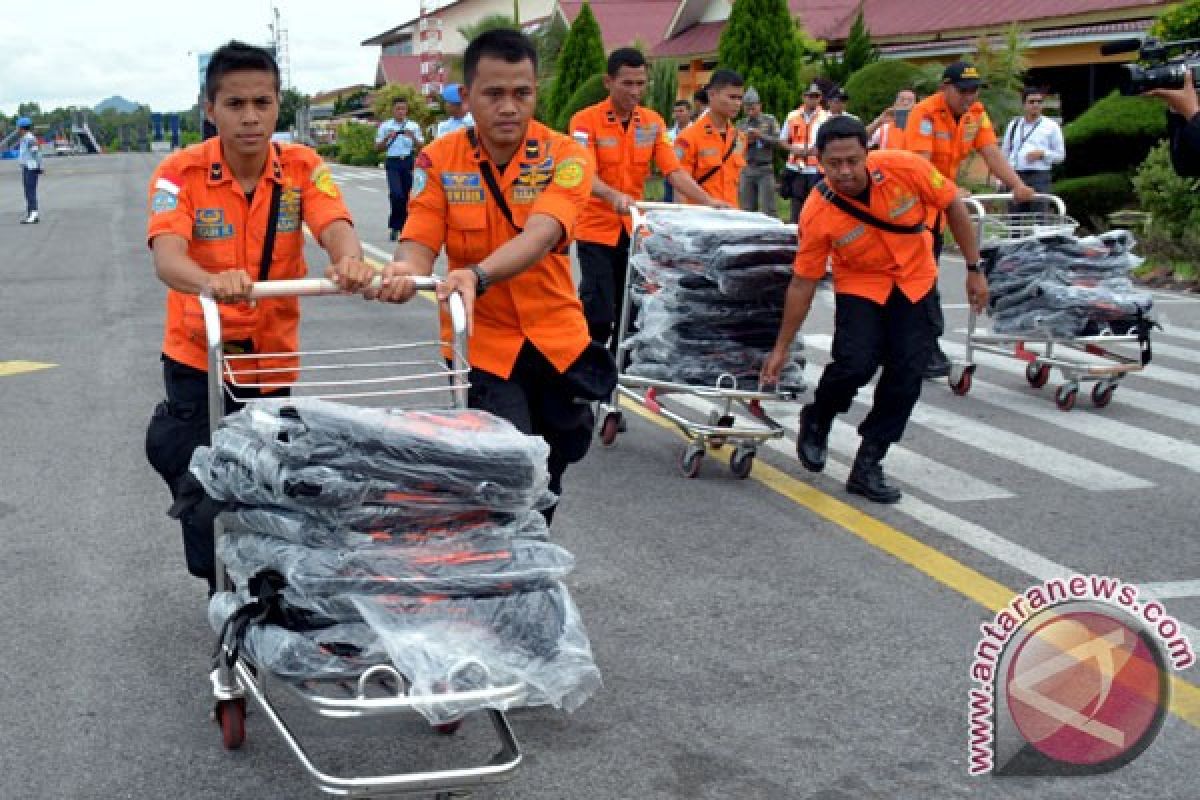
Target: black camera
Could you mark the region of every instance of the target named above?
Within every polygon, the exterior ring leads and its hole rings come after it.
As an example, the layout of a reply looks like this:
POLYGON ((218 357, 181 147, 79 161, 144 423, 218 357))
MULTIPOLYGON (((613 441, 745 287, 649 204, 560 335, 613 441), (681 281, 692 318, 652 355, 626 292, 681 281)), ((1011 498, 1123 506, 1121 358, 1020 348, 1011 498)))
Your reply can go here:
POLYGON ((1143 40, 1131 39, 1108 43, 1101 47, 1101 54, 1106 55, 1137 51, 1140 63, 1123 65, 1126 73, 1120 87, 1121 94, 1128 96, 1139 95, 1154 89, 1179 89, 1184 87, 1186 73, 1191 70, 1194 84, 1200 91, 1200 39, 1179 40, 1165 43, 1153 38, 1143 40))

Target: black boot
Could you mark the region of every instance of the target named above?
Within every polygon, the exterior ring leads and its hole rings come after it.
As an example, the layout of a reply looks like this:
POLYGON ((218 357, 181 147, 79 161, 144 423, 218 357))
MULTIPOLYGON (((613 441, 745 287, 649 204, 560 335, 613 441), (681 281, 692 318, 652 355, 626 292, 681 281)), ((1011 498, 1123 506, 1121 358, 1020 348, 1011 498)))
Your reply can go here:
POLYGON ((826 461, 828 438, 832 421, 819 419, 816 407, 810 403, 802 409, 799 420, 799 431, 797 441, 797 455, 805 468, 813 472, 823 471, 826 461))
POLYGON ((923 371, 923 377, 927 379, 936 379, 948 376, 950 372, 951 364, 948 358, 940 347, 940 343, 935 343, 928 362, 923 371))
POLYGON ((860 446, 847 481, 846 488, 851 493, 861 495, 875 503, 896 503, 903 496, 900 490, 887 482, 881 463, 889 447, 887 443, 863 439, 860 446))

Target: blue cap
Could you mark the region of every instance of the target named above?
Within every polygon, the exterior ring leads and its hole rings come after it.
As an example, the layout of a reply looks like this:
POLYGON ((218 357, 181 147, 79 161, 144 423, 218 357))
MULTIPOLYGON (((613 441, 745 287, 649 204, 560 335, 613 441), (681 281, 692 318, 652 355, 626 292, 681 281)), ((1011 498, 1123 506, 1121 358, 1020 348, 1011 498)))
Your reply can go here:
POLYGON ((19 117, 16 122, 17 127, 24 128, 32 128, 32 120, 28 117, 19 117))
POLYGON ((442 91, 441 95, 443 100, 448 103, 457 104, 462 103, 461 88, 459 84, 448 84, 442 91))

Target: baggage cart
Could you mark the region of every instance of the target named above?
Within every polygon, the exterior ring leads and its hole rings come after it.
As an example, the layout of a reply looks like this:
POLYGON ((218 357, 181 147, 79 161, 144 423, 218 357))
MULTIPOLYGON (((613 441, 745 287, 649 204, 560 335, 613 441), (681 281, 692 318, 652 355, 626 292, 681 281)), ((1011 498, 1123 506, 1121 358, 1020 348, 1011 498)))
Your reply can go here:
MULTIPOLYGON (((1067 337, 1045 332, 993 333, 982 326, 977 313, 969 308, 964 361, 953 363, 948 378, 949 386, 956 395, 965 395, 970 391, 976 367, 975 352, 982 352, 1013 358, 1025 364, 1025 377, 1031 387, 1040 388, 1046 385, 1054 369, 1058 370, 1064 381, 1055 388, 1054 399, 1057 407, 1065 412, 1074 408, 1080 391, 1087 382, 1092 384, 1090 392, 1093 405, 1098 408, 1107 407, 1120 383, 1128 373, 1141 371, 1149 360, 1148 327, 1132 333, 1067 337), (1132 345, 1140 350, 1139 356, 1128 355, 1111 348, 1132 345)), ((1014 197, 1010 194, 987 194, 968 197, 964 201, 976 227, 980 249, 1046 237, 1073 235, 1078 223, 1067 214, 1064 202, 1055 195, 1037 194, 1034 200, 1043 204, 1043 210, 1018 213, 1007 210, 1014 197)))
MULTIPOLYGON (((688 441, 678 460, 679 470, 687 478, 697 478, 707 449, 731 445, 729 464, 732 473, 741 480, 750 475, 758 447, 766 441, 783 437, 785 428, 768 415, 761 403, 768 400, 796 400, 799 392, 771 391, 759 385, 755 390, 739 389, 735 377, 727 374, 720 375, 712 386, 704 386, 651 379, 628 374, 627 367, 633 310, 634 269, 631 265, 626 274, 619 325, 614 333, 617 339, 618 384, 611 398, 599 404, 599 436, 604 446, 613 446, 622 428, 621 398, 638 404, 674 424, 688 441), (662 401, 671 394, 710 400, 715 407, 704 421, 693 420, 665 406, 662 401)), ((643 239, 648 234, 646 214, 653 211, 678 213, 694 207, 670 203, 640 202, 631 209, 630 260, 638 253, 643 239)))
MULTIPOLYGON (((487 762, 478 766, 346 778, 320 770, 298 739, 269 695, 278 690, 320 718, 340 720, 416 714, 417 698, 409 698, 406 678, 390 665, 371 665, 353 681, 291 681, 272 675, 260 665, 251 663, 244 650, 232 655, 226 646, 210 676, 216 716, 226 749, 240 748, 245 736, 246 696, 251 697, 320 790, 332 796, 358 798, 425 792, 439 798, 459 797, 458 791, 509 779, 522 761, 519 745, 503 712, 487 709, 501 749, 487 762)), ((449 298, 454 342, 433 341, 282 353, 235 355, 223 353, 221 323, 217 303, 210 297, 200 296, 207 334, 210 425, 215 432, 222 417, 224 391, 240 402, 246 390, 292 389, 292 394, 359 403, 386 402, 392 406, 402 397, 419 406, 431 406, 441 397, 444 407, 467 407, 466 315, 457 293, 449 298), (238 367, 240 360, 283 355, 300 357, 297 381, 285 379, 298 370, 238 367), (449 365, 442 355, 443 344, 453 348, 449 365)), ((251 297, 305 297, 341 294, 336 284, 323 278, 256 282, 251 297)), ((437 695, 439 702, 513 704, 525 695, 522 685, 514 684, 437 695)), ((233 590, 217 549, 216 566, 220 591, 233 590)), ((438 281, 433 278, 415 278, 420 291, 433 289, 438 281)), ((461 721, 435 727, 440 733, 453 733, 461 721)), ((222 524, 218 515, 214 534, 222 536, 222 524)))

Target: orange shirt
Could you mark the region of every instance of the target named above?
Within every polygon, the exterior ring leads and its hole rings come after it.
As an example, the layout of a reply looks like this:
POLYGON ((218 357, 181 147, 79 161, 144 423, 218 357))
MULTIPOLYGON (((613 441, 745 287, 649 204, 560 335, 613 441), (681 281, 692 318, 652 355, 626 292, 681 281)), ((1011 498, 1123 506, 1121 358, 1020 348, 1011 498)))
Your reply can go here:
POLYGON ((740 174, 745 165, 745 138, 731 122, 724 133, 716 131, 710 115, 705 115, 677 135, 675 143, 675 151, 682 167, 713 197, 738 207, 738 186, 740 174))
POLYGON ((961 162, 969 153, 998 142, 993 126, 982 104, 978 101, 972 104, 960 119, 956 120, 946 103, 943 92, 937 92, 919 103, 910 111, 905 130, 905 148, 911 151, 932 153, 931 161, 946 177, 956 181, 961 162))
MULTIPOLYGON (((822 123, 830 117, 828 111, 819 107, 812 114, 810 121, 806 122, 804 108, 798 108, 788 114, 781 132, 781 140, 788 145, 801 145, 811 149, 815 147, 817 131, 822 123)), ((788 166, 796 170, 817 171, 818 161, 815 150, 805 157, 788 154, 788 166)))
MULTIPOLYGON (((568 129, 573 139, 585 148, 596 167, 596 176, 609 186, 637 200, 641 200, 652 160, 664 177, 681 168, 666 134, 667 129, 661 117, 653 110, 639 106, 633 112, 627 125, 621 122, 613 109, 611 99, 602 102, 579 111, 572 117, 568 129)), ((577 240, 612 246, 618 242, 622 229, 630 232, 631 216, 617 214, 610 204, 593 195, 579 219, 575 236, 577 240)))
MULTIPOLYGON (((896 286, 914 303, 921 298, 936 284, 937 268, 932 251, 932 237, 928 230, 915 234, 889 233, 867 224, 840 210, 814 190, 809 196, 802 210, 799 227, 803 231, 794 266, 795 275, 816 280, 825 274, 827 260, 831 255, 835 292, 855 295, 883 304, 896 286)), ((866 209, 875 217, 903 226, 915 224, 948 207, 956 198, 957 186, 924 159, 909 152, 891 150, 870 152, 866 160, 870 189, 869 206, 863 206, 851 197, 846 200, 866 209)))
POLYGON ((882 150, 895 149, 904 150, 906 147, 905 130, 892 123, 882 123, 875 133, 878 138, 878 149, 882 150))
MULTIPOLYGON (((189 257, 212 274, 240 267, 257 281, 273 186, 280 183, 282 191, 269 279, 306 278, 303 223, 318 237, 333 220, 352 220, 328 168, 311 148, 286 143, 273 148, 250 201, 223 158, 219 138, 215 137, 166 157, 150 179, 147 242, 162 234, 175 234, 187 240, 189 257)), ((299 302, 297 298, 260 299, 253 305, 220 305, 224 341, 253 340, 255 352, 267 353, 298 351, 299 302)), ((172 359, 201 370, 207 370, 206 333, 198 297, 168 289, 166 321, 162 352, 172 359)), ((242 360, 238 362, 247 369, 296 366, 297 358, 242 360)), ((295 380, 294 374, 279 374, 279 380, 295 380)))
MULTIPOLYGON (((513 278, 494 284, 475 302, 473 332, 468 346, 471 365, 507 379, 523 344, 527 339, 561 372, 566 370, 584 350, 590 339, 564 246, 513 278)), ((474 130, 459 130, 436 139, 417 156, 408 219, 400 238, 418 242, 437 252, 445 245, 451 270, 477 264, 517 234, 490 193, 481 171, 489 160, 474 139, 474 130)), ((502 173, 488 163, 511 210, 514 222, 522 228, 532 214, 546 214, 557 220, 564 228, 563 246, 570 242, 579 216, 590 195, 594 167, 581 145, 533 120, 525 132, 525 144, 502 173)), ((443 339, 450 337, 448 319, 442 315, 443 339)))

